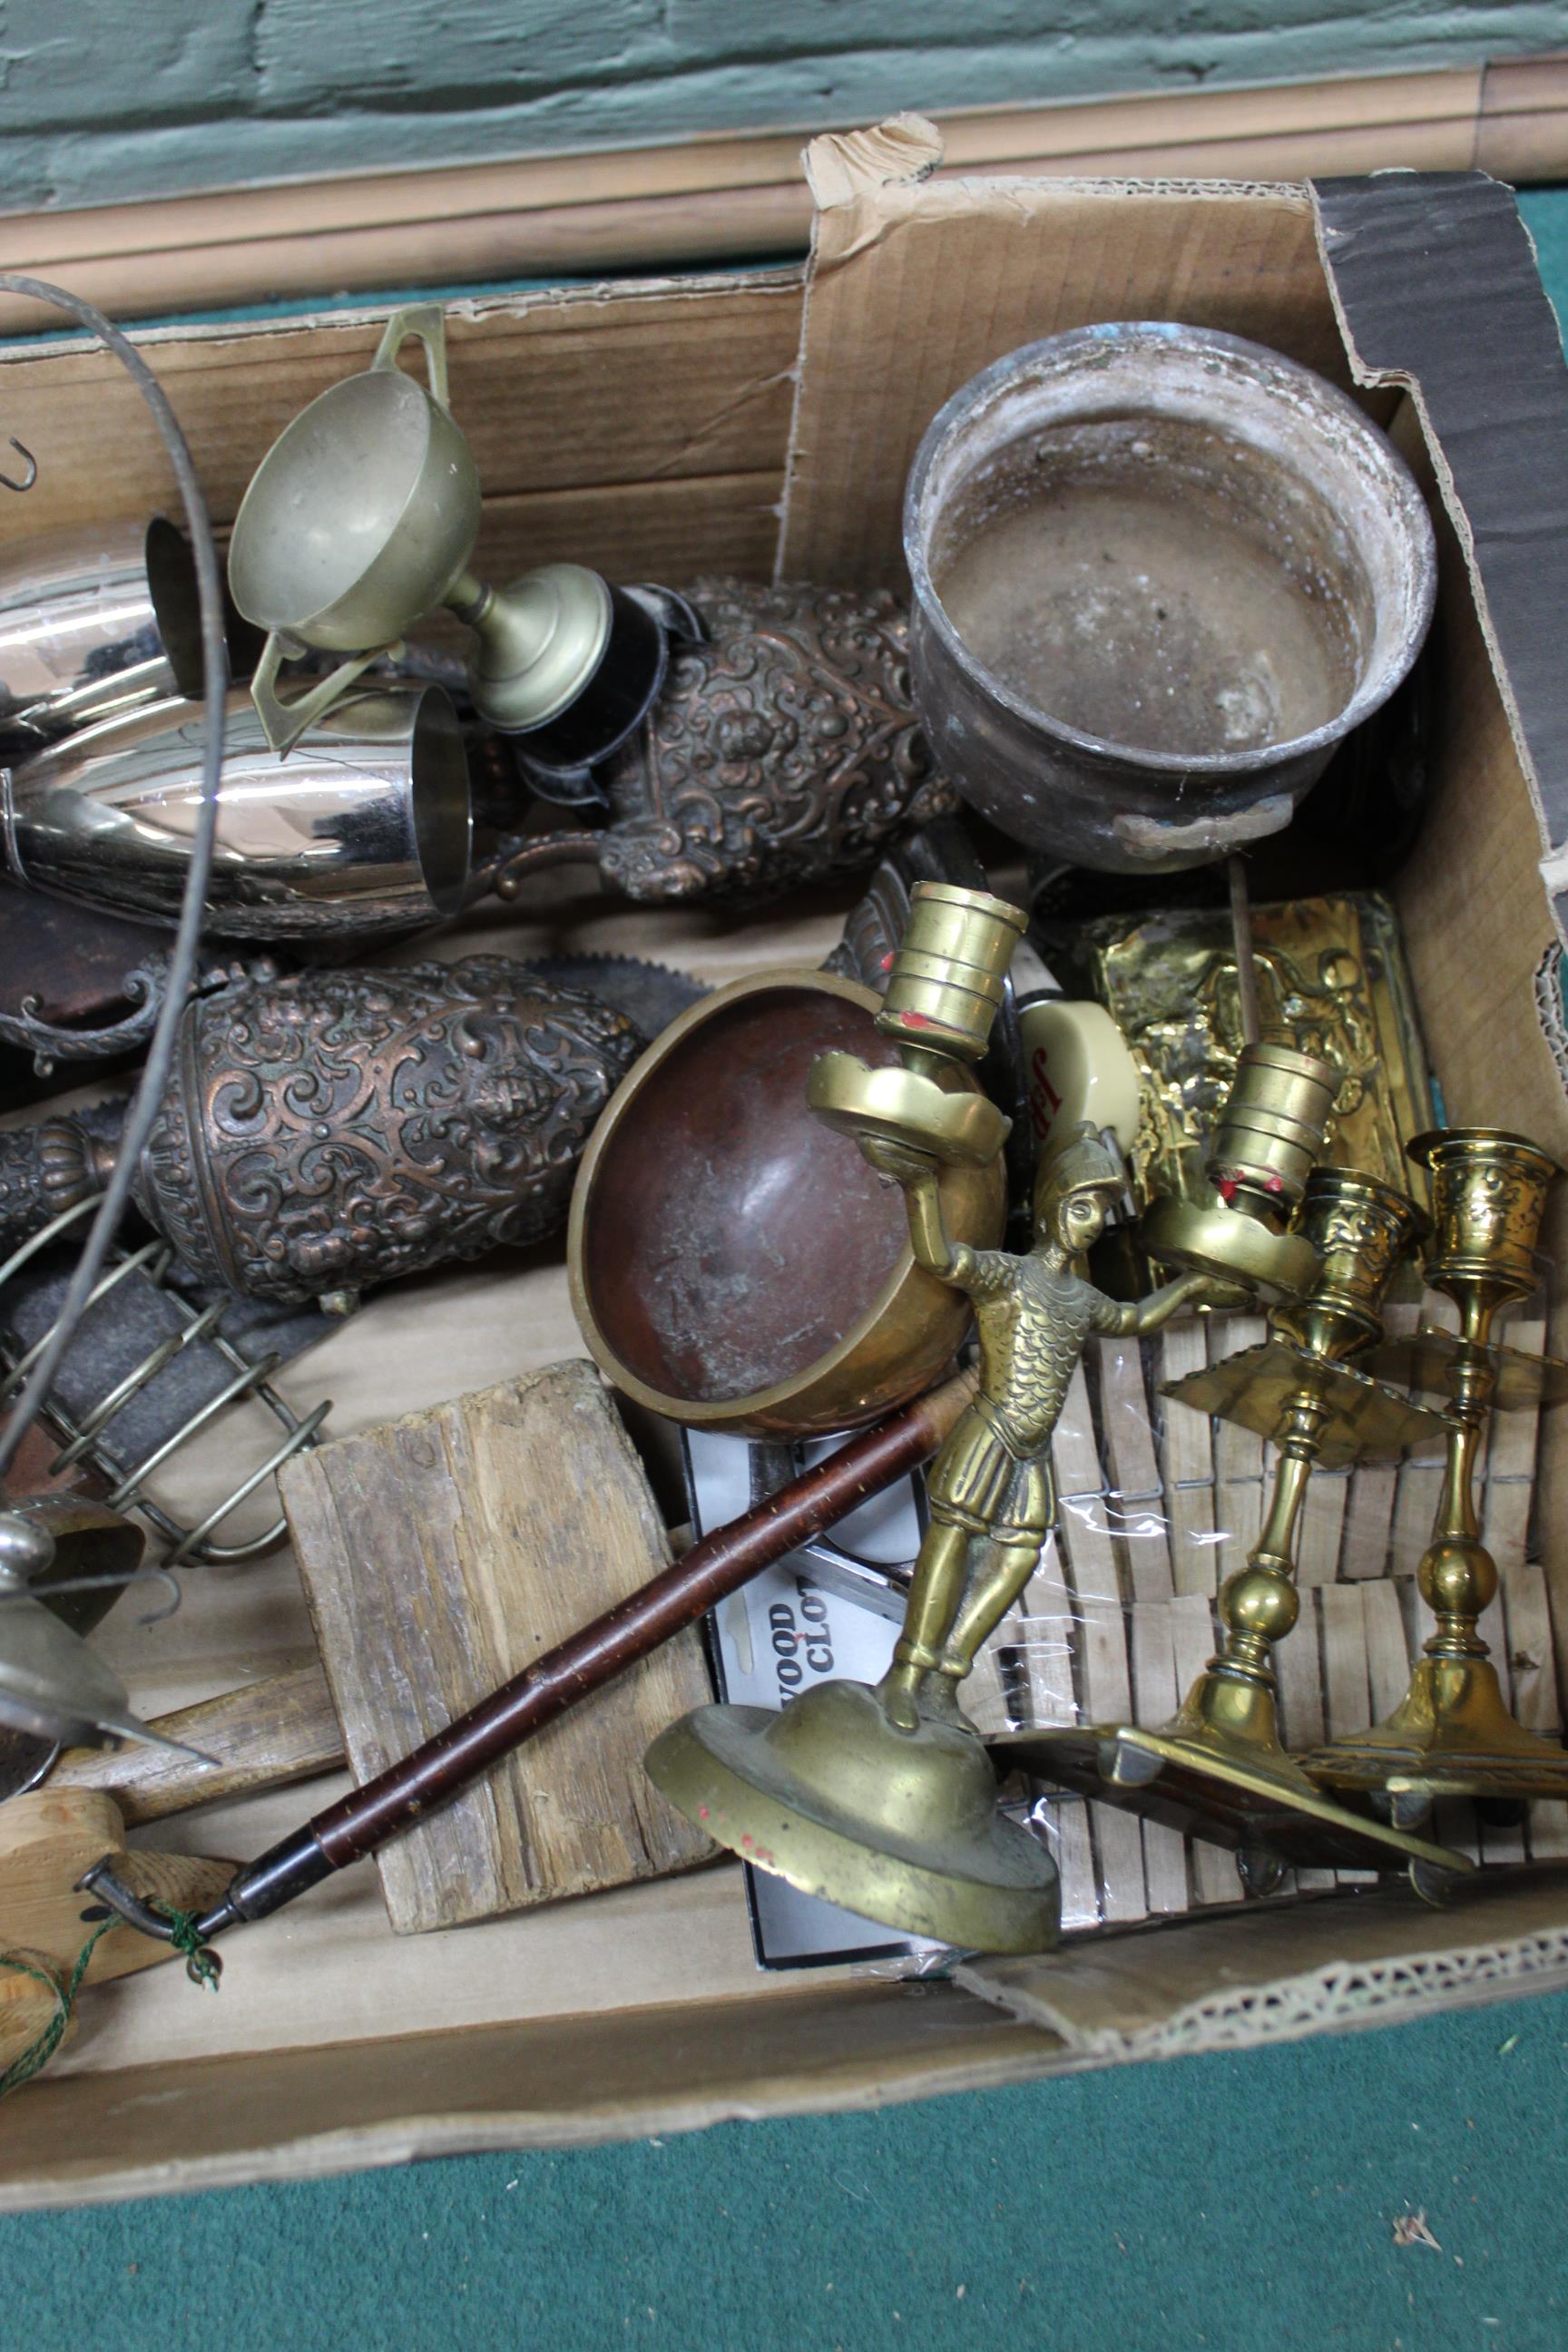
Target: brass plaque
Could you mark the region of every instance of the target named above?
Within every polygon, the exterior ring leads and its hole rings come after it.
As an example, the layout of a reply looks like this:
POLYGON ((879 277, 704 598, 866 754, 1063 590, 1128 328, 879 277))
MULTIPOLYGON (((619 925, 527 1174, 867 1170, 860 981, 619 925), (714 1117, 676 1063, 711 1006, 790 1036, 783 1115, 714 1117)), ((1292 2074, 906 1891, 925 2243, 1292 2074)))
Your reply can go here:
MULTIPOLYGON (((1432 1089, 1394 910, 1382 895, 1359 892, 1255 908, 1253 917, 1262 1033, 1325 1059, 1341 1073, 1324 1156, 1331 1162, 1362 1170, 1405 1192, 1424 1193, 1424 1181, 1404 1156, 1403 1143, 1435 1121, 1432 1089)), ((1142 1094, 1139 1130, 1131 1154, 1134 1192, 1140 1210, 1161 1191, 1199 1198, 1208 1135, 1236 1074, 1243 1037, 1236 960, 1227 911, 1217 908, 1097 919, 1080 932, 1078 950, 1088 988, 1114 1016, 1139 1062, 1142 1094)))

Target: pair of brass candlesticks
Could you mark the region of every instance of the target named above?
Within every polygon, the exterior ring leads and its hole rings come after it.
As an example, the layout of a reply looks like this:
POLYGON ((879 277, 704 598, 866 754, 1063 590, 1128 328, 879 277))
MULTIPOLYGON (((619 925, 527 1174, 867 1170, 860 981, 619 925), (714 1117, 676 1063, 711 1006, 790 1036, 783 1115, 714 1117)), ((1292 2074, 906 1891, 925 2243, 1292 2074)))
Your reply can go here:
POLYGON ((1423 1138, 1411 1150, 1432 1170, 1436 1226, 1428 1277, 1461 1302, 1462 1338, 1380 1356, 1382 1302, 1392 1275, 1426 1223, 1410 1201, 1373 1177, 1312 1165, 1332 1097, 1331 1073, 1292 1048, 1249 1046, 1208 1162, 1212 1198, 1146 1219, 1144 1240, 1185 1274, 1135 1306, 1111 1302, 1078 1271, 1124 1180, 1117 1156, 1087 1128, 1049 1158, 1037 1182, 1035 1245, 1023 1257, 950 1244, 935 1192, 940 1164, 993 1154, 1005 1136, 1001 1115, 936 1083, 941 1060, 982 1053, 1022 916, 982 894, 920 885, 878 1025, 899 1044, 900 1066, 872 1070, 845 1054, 822 1056, 810 1077, 811 1106, 904 1187, 916 1259, 973 1300, 981 1346, 980 1391, 931 1474, 930 1518, 893 1665, 879 1688, 830 1682, 784 1711, 706 1707, 661 1736, 647 1759, 655 1782, 724 1845, 802 1888, 898 1927, 975 1948, 1029 1951, 1055 1940, 1059 1901, 1049 1855, 996 1807, 997 1775, 1017 1768, 1234 1849, 1247 1888, 1266 1892, 1288 1864, 1405 1870, 1428 1896, 1472 1864, 1412 1832, 1438 1792, 1568 1794, 1568 1759, 1508 1717, 1475 1624, 1497 1581, 1478 1536, 1470 1486, 1478 1433, 1493 1394, 1560 1393, 1568 1370, 1492 1348, 1489 1327, 1500 1306, 1535 1288, 1534 1245, 1553 1162, 1523 1139, 1476 1129, 1423 1138), (1089 1334, 1144 1332, 1189 1302, 1226 1305, 1259 1292, 1274 1297, 1269 1340, 1170 1387, 1173 1398, 1249 1426, 1279 1449, 1271 1507, 1247 1564, 1221 1593, 1224 1643, 1167 1727, 1090 1726, 981 1742, 955 1696, 980 1644, 1024 1588, 1055 1515, 1049 1441, 1089 1334), (1285 1754, 1277 1731, 1272 1648, 1296 1623, 1295 1536, 1311 1468, 1401 1455, 1424 1437, 1448 1447, 1444 1506, 1420 1581, 1439 1622, 1405 1704, 1389 1724, 1302 1760, 1285 1754), (1419 1408, 1352 1359, 1452 1391, 1451 1416, 1419 1408))
POLYGON ((1434 1536, 1418 1567, 1418 1590, 1437 1621, 1401 1704, 1384 1723, 1315 1751, 1301 1760, 1315 1781, 1332 1790, 1370 1799, 1401 1824, 1419 1825, 1440 1798, 1568 1800, 1568 1752, 1525 1729, 1508 1708, 1477 1622, 1499 1590, 1498 1568, 1480 1538, 1474 1490, 1479 1445, 1491 1412, 1560 1402, 1568 1392, 1568 1363, 1501 1347, 1491 1337, 1500 1312, 1534 1294, 1541 1283, 1537 1244, 1550 1185, 1563 1171, 1544 1150, 1522 1137, 1490 1129, 1457 1129, 1425 1134, 1408 1147, 1412 1157, 1431 1171, 1434 1243, 1425 1268, 1426 1282, 1456 1302, 1461 1319, 1458 1336, 1430 1329, 1380 1348, 1372 1361, 1415 1389, 1448 1395, 1446 1471, 1434 1536))
POLYGON ((1383 1340, 1381 1302, 1401 1257, 1429 1229, 1405 1196, 1367 1175, 1321 1167, 1309 1178, 1296 1231, 1318 1251, 1322 1270, 1309 1294, 1274 1307, 1271 1340, 1167 1387, 1169 1396, 1247 1425, 1280 1449, 1270 1511, 1246 1568, 1220 1595, 1226 1641, 1171 1726, 1157 1733, 1124 1728, 1024 1736, 1015 1744, 1042 1773, 1236 1848, 1245 1883, 1265 1892, 1288 1861, 1384 1867, 1404 1850, 1417 1891, 1434 1896, 1464 1857, 1394 1843, 1426 1822, 1437 1798, 1568 1798, 1568 1753, 1524 1729, 1508 1709, 1477 1622, 1498 1591, 1498 1570, 1480 1539, 1473 1491, 1478 1448, 1490 1410, 1556 1402, 1568 1393, 1568 1365, 1497 1346, 1490 1334, 1499 1312, 1539 1288, 1536 1243, 1556 1162, 1529 1139, 1494 1129, 1434 1130, 1408 1145, 1410 1159, 1429 1171, 1433 1207, 1424 1278, 1460 1308, 1459 1335, 1426 1328, 1410 1340, 1383 1340), (1404 1700, 1385 1722, 1293 1759, 1278 1745, 1268 1649, 1295 1624, 1294 1535, 1310 1467, 1397 1456, 1426 1435, 1443 1442, 1447 1465, 1434 1537, 1418 1567, 1418 1590, 1437 1621, 1404 1700), (1412 1404, 1384 1382, 1451 1399, 1443 1415, 1412 1404), (1370 1805, 1376 1818, 1358 1819, 1341 1800, 1370 1805))

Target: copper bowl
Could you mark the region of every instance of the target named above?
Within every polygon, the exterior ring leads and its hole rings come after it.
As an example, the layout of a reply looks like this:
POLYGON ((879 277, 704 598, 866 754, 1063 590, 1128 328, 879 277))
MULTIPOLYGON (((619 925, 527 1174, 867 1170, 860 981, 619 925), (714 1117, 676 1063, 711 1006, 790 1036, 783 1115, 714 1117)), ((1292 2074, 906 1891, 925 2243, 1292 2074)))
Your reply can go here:
MULTIPOLYGON (((816 1118, 806 1108, 806 1075, 817 1053, 840 1048, 879 1064, 897 1058, 873 1024, 880 1001, 871 991, 819 971, 781 970, 745 976, 690 1008, 634 1066, 595 1126, 574 1192, 567 1249, 573 1303, 586 1346, 612 1384, 634 1401, 685 1424, 752 1435, 802 1436, 854 1429, 874 1421, 930 1386, 963 1340, 970 1302, 913 1265, 900 1192, 867 1165, 854 1143, 816 1118)), ((984 1168, 943 1171, 942 1202, 951 1238, 986 1247, 1000 1241, 1005 1211, 1001 1159, 984 1168)), ((972 1089, 976 1081, 954 1064, 951 1087, 972 1089)))

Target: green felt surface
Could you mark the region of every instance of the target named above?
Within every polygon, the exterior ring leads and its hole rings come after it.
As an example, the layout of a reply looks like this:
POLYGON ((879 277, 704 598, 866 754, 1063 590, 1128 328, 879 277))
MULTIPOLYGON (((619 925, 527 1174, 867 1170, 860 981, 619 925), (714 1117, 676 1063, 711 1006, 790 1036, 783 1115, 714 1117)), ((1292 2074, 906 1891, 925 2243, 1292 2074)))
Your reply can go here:
POLYGON ((1556 1995, 1367 2034, 1124 2069, 864 2116, 725 2126, 706 2133, 585 2152, 469 2158, 351 2179, 9 2221, 0 2226, 1 2341, 20 2352, 214 2352, 246 2346, 302 2352, 597 2352, 605 2347, 723 2347, 723 2352, 1560 2352, 1568 2339, 1568 2155, 1560 2123, 1568 2081, 1568 1997, 1556 1995), (1438 2248, 1394 2243, 1394 2217, 1422 2211, 1438 2248))
MULTIPOLYGON (((335 2181, 0 2221, 0 2347, 37 2352, 566 2352, 638 2345, 757 2352, 1565 2352, 1568 2327, 1568 1996, 1552 1995, 1363 2034, 1132 2068, 860 2116, 721 2126, 705 2134, 589 2151, 460 2159, 335 2181), (1436 2246, 1394 2243, 1395 2219, 1422 2211, 1436 2246)), ((1568 188, 1521 198, 1560 316, 1568 316, 1568 188)))

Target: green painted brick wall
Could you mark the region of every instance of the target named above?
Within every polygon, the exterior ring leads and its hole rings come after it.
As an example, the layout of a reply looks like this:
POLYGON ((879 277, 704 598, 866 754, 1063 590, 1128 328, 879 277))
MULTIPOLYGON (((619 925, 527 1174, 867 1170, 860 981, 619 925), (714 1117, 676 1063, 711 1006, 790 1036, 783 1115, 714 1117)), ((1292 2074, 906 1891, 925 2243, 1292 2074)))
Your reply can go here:
POLYGON ((931 109, 1466 64, 1568 47, 1568 7, 1554 0, 0 0, 0 208, 82 205, 255 179, 499 156, 533 150, 649 141, 742 127, 813 126, 870 120, 902 106, 931 109))

